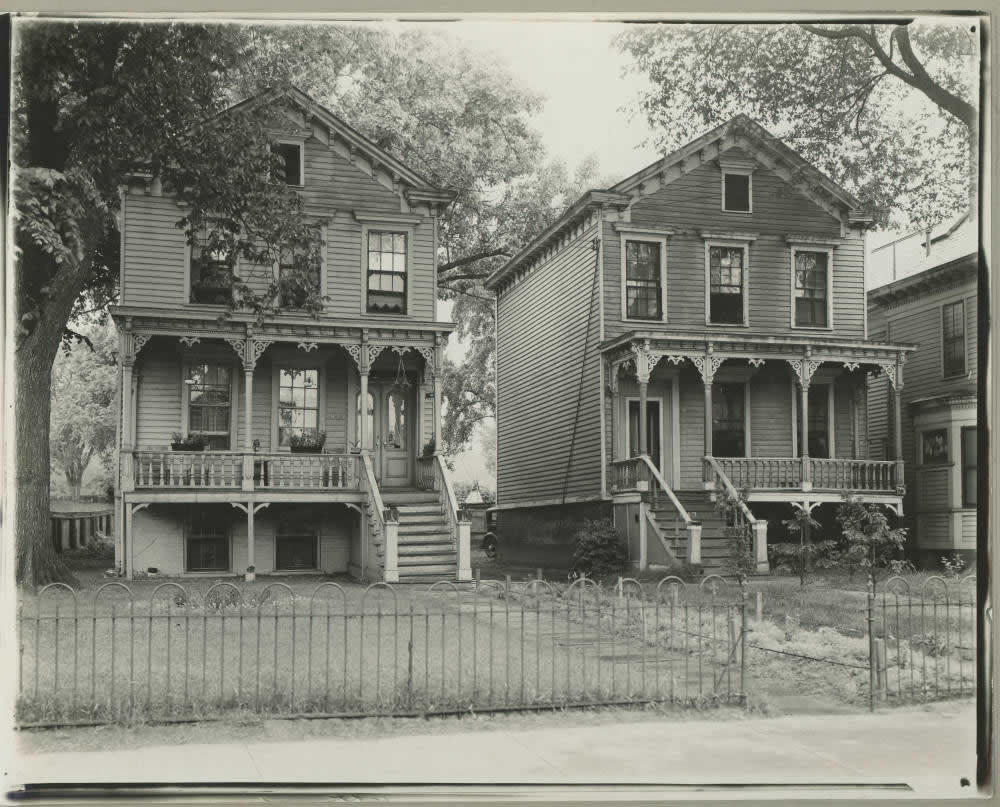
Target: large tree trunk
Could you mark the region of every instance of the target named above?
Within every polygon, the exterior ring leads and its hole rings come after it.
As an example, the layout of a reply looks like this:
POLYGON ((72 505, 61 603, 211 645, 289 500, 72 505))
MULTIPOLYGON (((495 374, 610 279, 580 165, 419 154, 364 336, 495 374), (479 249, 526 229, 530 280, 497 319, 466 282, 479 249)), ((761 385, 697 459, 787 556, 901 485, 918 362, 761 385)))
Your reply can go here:
POLYGON ((62 334, 62 329, 50 332, 38 327, 20 346, 15 355, 15 400, 16 502, 15 506, 17 578, 18 582, 31 586, 43 585, 52 582, 76 583, 75 579, 56 552, 50 537, 50 498, 49 493, 50 471, 49 442, 51 375, 52 367, 62 334))

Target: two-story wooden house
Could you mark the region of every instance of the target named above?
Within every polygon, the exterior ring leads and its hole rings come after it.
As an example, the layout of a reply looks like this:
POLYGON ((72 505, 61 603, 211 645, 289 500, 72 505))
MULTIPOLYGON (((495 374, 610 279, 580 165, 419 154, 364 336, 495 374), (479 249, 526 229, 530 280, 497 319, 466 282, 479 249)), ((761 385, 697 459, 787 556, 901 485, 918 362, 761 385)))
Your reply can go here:
MULTIPOLYGON (((976 218, 964 215, 936 231, 909 233, 880 251, 888 257, 890 281, 868 292, 869 326, 874 338, 911 341, 919 345, 907 365, 907 380, 899 412, 902 452, 906 465, 906 524, 911 534, 913 555, 925 569, 938 566, 941 558, 957 552, 974 562, 977 531, 978 471, 977 322, 978 254, 976 250, 976 218)), ((869 455, 883 457, 891 444, 895 416, 886 382, 879 380, 869 387, 869 455)))
POLYGON ((443 464, 434 451, 441 407, 438 372, 444 343, 453 326, 435 316, 438 217, 453 195, 432 185, 305 94, 292 88, 273 91, 255 100, 280 107, 282 124, 272 135, 285 166, 284 179, 304 196, 306 215, 321 230, 323 310, 317 318, 288 307, 258 323, 249 311, 227 311, 228 283, 219 281, 220 256, 191 244, 176 224, 184 213, 156 178, 133 177, 122 190, 120 300, 112 313, 120 335, 120 397, 117 561, 126 577, 153 569, 164 575, 324 572, 347 572, 366 580, 469 579, 468 525, 460 515, 443 464), (320 454, 292 451, 296 435, 316 436, 327 433, 320 454))
POLYGON ((552 564, 568 562, 574 530, 583 518, 612 515, 638 567, 682 561, 717 569, 727 562, 729 544, 712 502, 717 486, 748 493, 736 517, 753 528, 756 568, 767 570, 767 519, 791 518, 793 505, 810 510, 842 501, 846 492, 900 511, 903 475, 901 454, 876 460, 866 457, 866 380, 869 373, 884 374, 899 388, 909 345, 868 338, 865 301, 865 232, 871 223, 850 194, 748 118, 739 115, 611 188, 587 192, 486 282, 497 298, 498 531, 502 556, 552 564))

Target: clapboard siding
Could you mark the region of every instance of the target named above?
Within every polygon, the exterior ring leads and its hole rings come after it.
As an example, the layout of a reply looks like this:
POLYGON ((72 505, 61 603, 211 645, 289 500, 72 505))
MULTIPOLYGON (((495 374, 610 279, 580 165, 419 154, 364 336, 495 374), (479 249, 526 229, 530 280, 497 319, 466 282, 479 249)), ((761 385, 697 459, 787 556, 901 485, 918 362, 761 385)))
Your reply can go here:
POLYGON ((588 242, 598 233, 593 223, 549 260, 535 267, 525 278, 502 294, 497 302, 498 494, 500 503, 601 495, 600 404, 598 352, 598 304, 595 291, 596 255, 588 242))
POLYGON ((791 378, 791 369, 781 361, 766 364, 750 381, 751 423, 751 455, 759 457, 792 457, 792 435, 794 424, 792 417, 792 398, 794 387, 791 378))
POLYGON ((152 344, 142 356, 137 392, 136 409, 136 446, 141 447, 164 447, 170 444, 172 434, 181 430, 181 359, 177 354, 163 350, 151 351, 152 344))
MULTIPOLYGON (((714 163, 705 163, 660 189, 637 200, 631 207, 631 225, 673 229, 667 245, 667 323, 641 323, 642 328, 705 331, 705 243, 699 231, 748 231, 760 234, 750 245, 748 266, 749 302, 749 332, 812 335, 820 333, 837 338, 864 338, 864 239, 856 233, 841 239, 840 223, 769 170, 762 167, 753 173, 753 214, 721 212, 721 171, 714 163), (833 263, 833 328, 830 332, 791 328, 791 252, 785 236, 790 233, 811 235, 838 240, 833 263)), ((610 226, 605 233, 605 280, 604 285, 608 338, 636 328, 635 322, 623 322, 621 296, 621 235, 610 226)), ((744 156, 737 148, 726 152, 727 156, 744 156)))
MULTIPOLYGON (((313 136, 305 144, 305 185, 301 191, 307 212, 331 216, 326 231, 326 279, 328 300, 324 312, 326 316, 384 322, 433 321, 436 313, 436 291, 434 285, 434 217, 426 215, 414 226, 408 270, 409 309, 406 315, 368 315, 363 309, 362 228, 354 214, 402 214, 399 194, 313 136)), ((188 262, 184 231, 175 226, 184 213, 172 197, 147 194, 142 185, 134 184, 126 198, 123 220, 125 249, 122 305, 164 308, 186 308, 185 293, 188 262)), ((266 287, 269 277, 258 268, 250 284, 258 293, 266 287)))

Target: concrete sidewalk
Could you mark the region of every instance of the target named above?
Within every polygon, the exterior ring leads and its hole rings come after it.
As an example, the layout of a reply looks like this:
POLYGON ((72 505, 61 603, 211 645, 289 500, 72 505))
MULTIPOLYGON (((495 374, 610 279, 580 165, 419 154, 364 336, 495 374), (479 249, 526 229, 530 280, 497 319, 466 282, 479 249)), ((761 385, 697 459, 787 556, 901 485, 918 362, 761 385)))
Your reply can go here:
POLYGON ((975 782, 975 716, 972 704, 965 702, 874 714, 806 716, 697 722, 643 721, 591 726, 478 731, 385 737, 376 739, 316 738, 305 741, 158 746, 98 752, 22 754, 11 761, 7 789, 26 783, 147 782, 229 783, 432 784, 695 784, 699 783, 868 785, 905 783, 912 789, 885 791, 884 796, 972 797, 975 788, 960 786, 962 777, 975 782))

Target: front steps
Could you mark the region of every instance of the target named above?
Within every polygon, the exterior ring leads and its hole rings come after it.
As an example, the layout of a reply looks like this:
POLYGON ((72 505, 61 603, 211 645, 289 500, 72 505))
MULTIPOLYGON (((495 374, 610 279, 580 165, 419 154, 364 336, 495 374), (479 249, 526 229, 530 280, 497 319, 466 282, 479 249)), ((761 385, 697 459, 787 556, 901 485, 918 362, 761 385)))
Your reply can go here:
MULTIPOLYGON (((700 522, 702 526, 701 541, 701 561, 705 575, 732 573, 730 538, 725 533, 726 526, 723 518, 716 508, 715 502, 711 500, 709 491, 699 490, 678 491, 673 491, 680 502, 694 521, 700 522)), ((682 521, 670 504, 666 503, 663 507, 653 511, 654 517, 678 559, 682 561, 687 557, 687 534, 682 521), (674 522, 675 516, 679 524, 676 541, 670 540, 674 533, 674 522)))
POLYGON ((380 493, 385 505, 396 509, 399 515, 398 536, 398 570, 400 583, 432 583, 444 580, 455 581, 457 574, 457 555, 454 538, 448 526, 438 493, 414 488, 381 488, 380 493))

